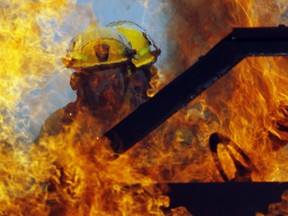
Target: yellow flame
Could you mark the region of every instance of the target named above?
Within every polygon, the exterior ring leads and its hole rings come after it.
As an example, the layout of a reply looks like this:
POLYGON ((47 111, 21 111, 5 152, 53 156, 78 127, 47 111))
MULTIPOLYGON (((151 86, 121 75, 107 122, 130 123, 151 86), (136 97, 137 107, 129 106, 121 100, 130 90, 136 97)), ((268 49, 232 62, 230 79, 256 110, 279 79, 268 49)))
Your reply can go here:
MULTIPOLYGON (((19 102, 32 90, 46 83, 47 77, 53 76, 55 71, 63 71, 59 59, 63 56, 72 35, 55 35, 55 28, 60 29, 66 18, 75 8, 75 1, 64 0, 60 1, 28 1, 1 1, 0 12, 1 16, 0 23, 0 64, 1 68, 0 99, 0 157, 1 161, 0 172, 0 215, 165 215, 161 208, 169 206, 169 198, 162 194, 168 189, 155 187, 155 182, 204 182, 223 181, 217 170, 208 146, 209 136, 216 131, 228 137, 247 154, 257 169, 251 173, 252 181, 287 181, 287 133, 279 129, 279 125, 287 126, 287 81, 286 58, 249 58, 239 64, 235 69, 189 105, 172 117, 153 134, 142 141, 138 146, 116 160, 107 140, 96 139, 92 130, 83 131, 81 120, 76 121, 73 126, 65 128, 65 132, 54 136, 43 136, 37 144, 26 143, 27 134, 23 134, 19 128, 27 126, 25 122, 15 116, 19 102)), ((186 1, 169 2, 175 6, 175 16, 171 21, 170 35, 178 50, 173 53, 173 61, 177 67, 171 77, 180 72, 205 51, 210 48, 234 26, 278 25, 288 7, 284 0, 263 2, 242 0, 234 1, 186 1)), ((235 174, 235 167, 228 150, 219 149, 221 164, 231 180, 235 174)), ((149 95, 153 96, 162 84, 152 79, 149 95)), ((190 215, 182 207, 171 211, 172 215, 190 215)), ((247 165, 237 150, 230 150, 240 162, 247 165)))
MULTIPOLYGON (((209 138, 211 134, 218 132, 226 136, 241 149, 237 151, 230 146, 227 147, 230 153, 223 149, 223 145, 219 145, 218 151, 219 159, 225 172, 230 180, 234 179, 237 171, 231 155, 249 169, 248 163, 243 157, 243 153, 247 155, 256 169, 250 168, 251 181, 287 181, 287 147, 288 139, 287 122, 288 86, 286 65, 288 61, 286 57, 253 57, 243 61, 224 77, 179 112, 173 116, 152 135, 143 141, 145 147, 139 146, 136 151, 138 167, 145 167, 152 176, 159 181, 178 182, 208 182, 223 181, 212 157, 209 147, 209 138)), ((206 52, 234 27, 247 27, 276 26, 287 23, 287 2, 282 0, 272 1, 237 0, 232 2, 227 0, 223 1, 184 1, 170 1, 173 9, 173 15, 169 32, 171 39, 176 45, 176 49, 171 48, 171 55, 165 67, 175 69, 175 74, 182 71, 196 61, 200 55, 206 52)))
MULTIPOLYGON (((1 2, 0 11, 1 16, 0 23, 0 65, 1 69, 0 74, 1 79, 0 88, 0 126, 0 215, 106 215, 164 215, 161 208, 169 206, 169 198, 161 194, 163 190, 154 186, 155 182, 132 167, 130 158, 124 155, 116 160, 107 140, 102 140, 94 136, 95 132, 90 129, 86 131, 82 128, 83 120, 78 122, 66 128, 64 133, 53 136, 42 136, 37 143, 32 143, 29 134, 24 133, 22 129, 29 126, 29 120, 25 121, 21 116, 26 110, 19 110, 19 103, 35 89, 39 89, 58 73, 65 72, 60 60, 64 55, 78 22, 84 25, 85 21, 92 17, 77 16, 84 19, 68 25, 71 29, 66 29, 65 23, 69 18, 72 23, 74 12, 79 12, 76 6, 76 1, 70 0, 37 0, 1 2)), ((46 107, 49 102, 42 98, 39 98, 46 107)))

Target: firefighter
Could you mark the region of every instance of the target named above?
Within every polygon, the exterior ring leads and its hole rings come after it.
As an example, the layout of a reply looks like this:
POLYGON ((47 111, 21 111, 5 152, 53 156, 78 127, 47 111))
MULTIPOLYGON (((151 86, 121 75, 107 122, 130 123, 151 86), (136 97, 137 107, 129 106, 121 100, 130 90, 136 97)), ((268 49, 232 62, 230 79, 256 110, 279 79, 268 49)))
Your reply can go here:
POLYGON ((74 70, 70 78, 70 85, 72 90, 76 91, 77 97, 75 101, 70 103, 62 109, 57 111, 48 118, 41 129, 40 135, 45 134, 51 135, 56 134, 63 129, 63 125, 67 125, 71 124, 77 119, 81 121, 85 121, 85 127, 81 128, 85 130, 93 128, 94 133, 98 136, 102 134, 114 125, 118 121, 126 116, 149 98, 147 94, 151 77, 157 73, 156 69, 153 65, 157 60, 160 50, 144 31, 137 25, 131 22, 122 21, 109 24, 105 27, 99 27, 95 25, 90 26, 73 38, 65 56, 63 60, 65 67, 70 68, 74 70))

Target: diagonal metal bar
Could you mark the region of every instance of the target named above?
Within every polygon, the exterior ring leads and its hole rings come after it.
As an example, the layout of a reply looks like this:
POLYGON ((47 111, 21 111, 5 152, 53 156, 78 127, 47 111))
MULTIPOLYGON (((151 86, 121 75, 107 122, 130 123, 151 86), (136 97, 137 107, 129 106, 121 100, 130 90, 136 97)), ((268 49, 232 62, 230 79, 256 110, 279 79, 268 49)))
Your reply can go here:
POLYGON ((226 37, 222 40, 204 56, 200 58, 197 62, 175 79, 152 98, 142 105, 135 111, 110 130, 104 135, 111 140, 111 145, 115 152, 121 153, 127 150, 161 124, 173 114, 183 107, 230 70, 245 57, 252 56, 288 56, 288 27, 281 26, 273 28, 236 28, 226 37))

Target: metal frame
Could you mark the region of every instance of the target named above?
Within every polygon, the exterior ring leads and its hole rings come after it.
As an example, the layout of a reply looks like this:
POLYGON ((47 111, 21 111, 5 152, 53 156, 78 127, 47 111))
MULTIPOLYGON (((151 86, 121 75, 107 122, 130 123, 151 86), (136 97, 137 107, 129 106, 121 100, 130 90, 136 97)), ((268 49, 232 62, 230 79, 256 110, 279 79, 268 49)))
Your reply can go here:
POLYGON ((193 65, 160 91, 154 97, 150 99, 109 131, 104 135, 111 140, 111 145, 116 153, 123 153, 161 124, 172 115, 192 100, 230 70, 245 57, 254 56, 288 56, 288 27, 282 26, 278 27, 264 28, 236 28, 204 56, 203 56, 193 65))

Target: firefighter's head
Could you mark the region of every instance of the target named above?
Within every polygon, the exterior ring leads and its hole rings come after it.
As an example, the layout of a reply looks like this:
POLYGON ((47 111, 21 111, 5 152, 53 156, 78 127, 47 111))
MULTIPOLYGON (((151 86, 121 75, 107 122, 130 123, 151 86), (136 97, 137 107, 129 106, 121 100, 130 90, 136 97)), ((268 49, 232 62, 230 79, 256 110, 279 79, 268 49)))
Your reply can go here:
POLYGON ((110 24, 105 27, 99 27, 95 25, 90 26, 75 37, 72 40, 66 56, 63 60, 66 67, 78 70, 94 69, 94 72, 98 68, 112 67, 123 64, 127 64, 137 69, 146 66, 150 66, 156 62, 161 51, 154 42, 143 29, 133 22, 122 21, 120 22, 115 22, 110 24))
POLYGON ((112 28, 94 26, 90 26, 72 39, 70 46, 67 51, 66 57, 63 58, 63 62, 67 68, 71 68, 77 70, 96 70, 118 65, 120 64, 124 64, 131 60, 136 53, 136 51, 132 49, 131 45, 126 38, 126 37, 112 28))
POLYGON ((136 24, 129 22, 118 22, 109 24, 105 27, 91 26, 73 38, 66 56, 63 61, 66 67, 77 71, 71 77, 70 82, 72 89, 77 91, 77 97, 81 103, 86 105, 94 110, 109 110, 112 112, 120 107, 125 95, 130 95, 133 99, 133 103, 138 104, 144 101, 142 95, 145 94, 149 85, 150 75, 150 68, 156 61, 160 51, 154 43, 144 31, 136 24), (125 94, 130 91, 130 94, 125 94))

